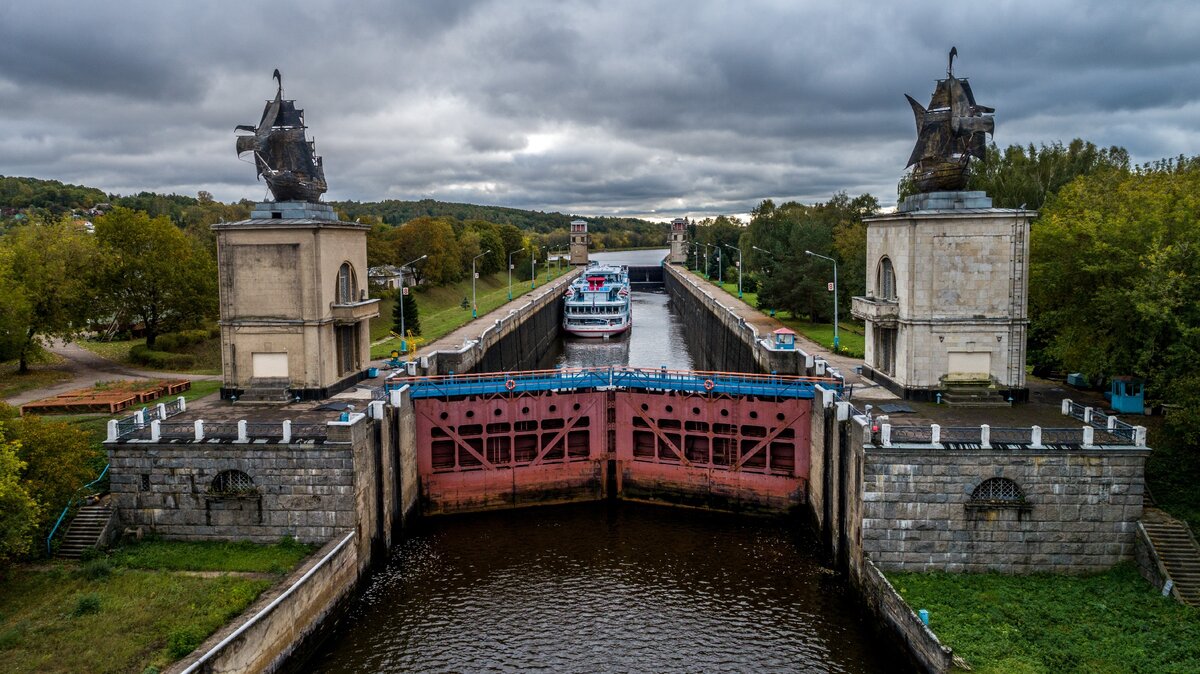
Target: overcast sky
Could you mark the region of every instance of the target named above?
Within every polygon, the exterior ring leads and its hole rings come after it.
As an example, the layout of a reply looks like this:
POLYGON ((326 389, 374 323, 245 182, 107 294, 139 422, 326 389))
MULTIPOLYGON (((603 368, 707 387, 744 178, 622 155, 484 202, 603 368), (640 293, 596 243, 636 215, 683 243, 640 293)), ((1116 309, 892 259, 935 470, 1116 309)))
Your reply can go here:
POLYGON ((820 201, 839 191, 870 192, 889 205, 916 135, 905 92, 926 104, 952 44, 959 50, 954 73, 969 78, 979 103, 996 107, 996 143, 1038 143, 1082 137, 1101 145, 1124 145, 1137 162, 1200 151, 1200 2, 897 2, 859 3, 729 0, 561 2, 420 0, 226 2, 11 0, 0 5, 0 173, 84 184, 123 194, 145 190, 189 194, 205 189, 224 201, 267 196, 251 165, 234 156, 234 125, 258 123, 264 100, 274 95, 273 68, 283 72, 285 93, 301 106, 326 168, 329 200, 436 199, 589 215, 696 216, 745 212, 762 199, 820 201))

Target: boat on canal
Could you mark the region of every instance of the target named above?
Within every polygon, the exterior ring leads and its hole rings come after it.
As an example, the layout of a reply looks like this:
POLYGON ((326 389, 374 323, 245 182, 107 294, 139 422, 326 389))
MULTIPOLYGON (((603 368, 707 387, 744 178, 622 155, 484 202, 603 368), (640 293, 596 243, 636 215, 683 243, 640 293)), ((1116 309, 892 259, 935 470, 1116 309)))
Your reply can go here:
POLYGON ((625 265, 602 265, 593 263, 587 267, 582 275, 570 285, 564 296, 563 329, 576 336, 607 338, 628 331, 632 324, 632 310, 628 269, 625 265))

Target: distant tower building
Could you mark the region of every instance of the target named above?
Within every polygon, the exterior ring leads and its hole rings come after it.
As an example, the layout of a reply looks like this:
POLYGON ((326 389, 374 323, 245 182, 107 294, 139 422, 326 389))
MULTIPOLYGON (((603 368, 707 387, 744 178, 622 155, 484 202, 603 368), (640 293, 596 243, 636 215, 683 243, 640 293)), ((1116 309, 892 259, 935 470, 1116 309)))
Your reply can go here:
POLYGON ((667 262, 674 264, 684 264, 687 259, 687 228, 689 221, 685 218, 676 218, 671 223, 670 246, 670 254, 667 262))
POLYGON ((367 299, 366 225, 339 221, 330 205, 298 201, 257 203, 249 220, 212 225, 217 237, 223 365, 223 397, 237 396, 239 400, 281 401, 298 396, 307 399, 325 398, 363 379, 369 358, 369 319, 378 316, 377 299, 367 299))
POLYGON ((588 262, 588 248, 590 241, 587 228, 588 224, 586 220, 578 219, 570 222, 570 263, 573 265, 586 265, 588 262))

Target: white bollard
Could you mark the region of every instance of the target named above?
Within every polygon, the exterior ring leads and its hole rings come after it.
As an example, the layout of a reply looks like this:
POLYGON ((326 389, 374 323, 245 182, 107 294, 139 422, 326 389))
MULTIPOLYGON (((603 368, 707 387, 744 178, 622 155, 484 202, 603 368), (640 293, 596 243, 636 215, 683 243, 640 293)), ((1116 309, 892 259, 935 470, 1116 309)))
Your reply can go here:
POLYGON ((153 443, 159 441, 160 437, 160 427, 161 421, 155 419, 150 424, 150 439, 153 443))
POLYGON ((940 424, 931 424, 931 443, 936 445, 941 443, 941 428, 940 424))
POLYGON ((1083 429, 1083 447, 1094 447, 1094 428, 1090 426, 1085 426, 1083 429))
POLYGON ((883 447, 891 447, 891 424, 883 424, 881 427, 881 441, 883 447))
POLYGON ((1091 407, 1085 407, 1084 411, 1083 418, 1084 423, 1090 424, 1092 420, 1092 416, 1093 408, 1091 407))
POLYGON ((194 437, 197 442, 204 440, 204 420, 196 420, 194 423, 194 437))
POLYGON ((1134 441, 1136 447, 1146 447, 1147 429, 1141 426, 1135 426, 1134 441))
POLYGON ((186 400, 182 395, 177 398, 179 404, 179 408, 181 413, 186 411, 186 400))
POLYGON ((291 439, 292 429, 292 424, 291 420, 284 420, 282 423, 282 443, 286 444, 290 443, 291 439))
POLYGON ((241 443, 245 443, 249 441, 247 433, 247 421, 244 419, 238 421, 237 426, 237 434, 238 432, 237 442, 241 443))
POLYGON ((1031 447, 1036 448, 1042 448, 1042 428, 1037 425, 1032 426, 1031 439, 1031 447))
POLYGON ((1070 399, 1064 399, 1061 404, 1061 414, 1065 416, 1069 415, 1072 402, 1070 399))
POLYGON ((117 419, 112 419, 107 422, 107 435, 106 442, 114 442, 118 440, 117 419))
POLYGON ((981 432, 981 447, 985 449, 991 449, 990 436, 990 426, 986 424, 980 426, 981 432))
POLYGON ((158 420, 167 419, 166 407, 165 403, 157 403, 158 413, 158 420))
POLYGON ((840 401, 836 403, 836 421, 845 421, 849 419, 850 403, 848 402, 840 401))

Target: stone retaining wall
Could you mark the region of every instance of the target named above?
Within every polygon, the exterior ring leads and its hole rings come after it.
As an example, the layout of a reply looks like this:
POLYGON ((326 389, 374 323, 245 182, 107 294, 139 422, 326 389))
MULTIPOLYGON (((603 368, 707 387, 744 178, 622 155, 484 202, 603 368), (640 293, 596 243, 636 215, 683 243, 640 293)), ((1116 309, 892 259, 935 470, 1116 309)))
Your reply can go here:
POLYGON ((925 671, 934 674, 942 674, 951 670, 953 657, 951 649, 943 645, 934 633, 896 591, 890 583, 870 560, 866 560, 862 572, 856 579, 859 592, 868 607, 925 671))
POLYGON ((945 449, 929 447, 886 448, 870 445, 864 447, 862 537, 863 551, 884 570, 1032 573, 1101 571, 1133 556, 1134 536, 1142 511, 1145 460, 1150 450, 1143 448, 1099 448, 1087 450, 1019 449, 945 449), (1024 492, 1024 501, 1008 503, 972 503, 972 491, 985 480, 996 477, 1011 480, 1024 492))

